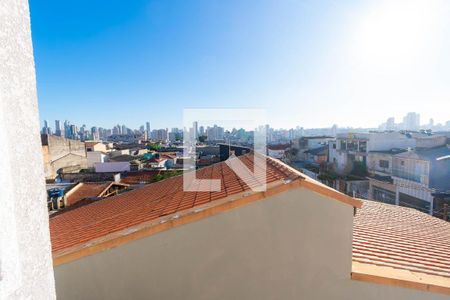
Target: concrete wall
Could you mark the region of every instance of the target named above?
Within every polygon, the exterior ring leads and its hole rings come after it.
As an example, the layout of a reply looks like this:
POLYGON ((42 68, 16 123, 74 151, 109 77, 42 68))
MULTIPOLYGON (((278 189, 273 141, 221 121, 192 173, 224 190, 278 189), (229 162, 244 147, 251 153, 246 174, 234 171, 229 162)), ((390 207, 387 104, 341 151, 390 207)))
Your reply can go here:
POLYGON ((95 172, 100 173, 122 172, 129 172, 130 170, 130 162, 107 162, 103 163, 94 163, 95 172))
POLYGON ((435 299, 448 299, 443 295, 414 290, 350 280, 351 264, 351 238, 353 208, 335 200, 328 199, 305 189, 297 189, 246 206, 144 238, 55 268, 57 295, 63 299, 346 299, 420 300, 435 299))
POLYGON ((77 140, 66 139, 62 137, 51 135, 42 135, 42 141, 43 145, 49 145, 50 160, 53 161, 57 160, 60 158, 65 156, 70 153, 81 156, 86 156, 85 143, 77 140))
POLYGON ((416 140, 413 138, 409 138, 405 135, 398 132, 384 132, 382 133, 374 133, 370 134, 370 138, 368 143, 368 147, 367 151, 380 151, 389 150, 395 148, 407 148, 409 147, 414 148, 416 145, 416 140))
POLYGON ((422 137, 417 137, 416 140, 416 147, 419 148, 431 148, 435 147, 444 146, 445 145, 447 141, 447 137, 443 135, 434 135, 436 136, 422 137))
POLYGON ((0 193, 0 299, 55 299, 55 293, 51 255, 43 164, 40 138, 33 52, 31 39, 28 1, 16 0, 0 0, 0 140, 2 144, 2 155, 0 155, 0 181, 2 185, 0 193))
POLYGON ((77 172, 81 169, 86 168, 88 165, 86 156, 85 143, 76 140, 66 139, 62 137, 50 135, 41 135, 42 145, 42 150, 44 159, 45 179, 54 179, 60 169, 69 168, 77 172))
POLYGON ((102 163, 107 161, 108 157, 103 152, 95 151, 91 151, 87 152, 87 166, 90 168, 94 167, 94 164, 97 163, 102 163))

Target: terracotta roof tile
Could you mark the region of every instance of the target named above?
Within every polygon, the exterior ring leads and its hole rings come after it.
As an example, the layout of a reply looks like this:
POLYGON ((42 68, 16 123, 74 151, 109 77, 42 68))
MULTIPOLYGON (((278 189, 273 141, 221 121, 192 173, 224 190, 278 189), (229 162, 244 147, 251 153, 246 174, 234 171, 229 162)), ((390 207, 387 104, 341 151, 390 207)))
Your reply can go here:
POLYGON ((353 261, 355 262, 385 267, 431 275, 447 277, 450 284, 450 223, 423 213, 413 209, 370 201, 363 201, 363 206, 358 210, 354 219, 353 234, 353 261))
POLYGON ((66 196, 66 200, 67 206, 71 206, 81 200, 88 198, 95 198, 99 196, 112 182, 100 183, 91 183, 85 182, 87 183, 80 183, 75 186, 71 189, 66 196))
MULTIPOLYGON (((181 175, 148 185, 142 188, 109 198, 68 212, 51 218, 50 225, 52 248, 54 252, 85 243, 89 241, 132 226, 157 219, 163 216, 175 213, 227 197, 251 189, 223 162, 197 170, 197 178, 221 179, 221 192, 183 192, 183 179, 181 175)), ((282 163, 275 162, 267 157, 267 183, 294 178, 301 178, 298 172, 285 167, 282 163)), ((251 155, 238 157, 243 163, 253 170, 253 160, 251 155)))

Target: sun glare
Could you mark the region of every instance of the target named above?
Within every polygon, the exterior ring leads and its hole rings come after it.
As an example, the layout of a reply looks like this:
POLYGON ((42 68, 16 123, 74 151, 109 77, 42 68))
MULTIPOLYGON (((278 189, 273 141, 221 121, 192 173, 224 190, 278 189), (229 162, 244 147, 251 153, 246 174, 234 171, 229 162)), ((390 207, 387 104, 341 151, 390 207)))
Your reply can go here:
POLYGON ((443 8, 446 4, 440 1, 393 1, 392 0, 382 2, 376 7, 372 9, 369 15, 363 17, 359 26, 357 26, 352 54, 357 64, 373 67, 382 67, 395 68, 406 64, 409 65, 413 64, 420 60, 423 56, 427 56, 432 49, 439 27, 443 8))

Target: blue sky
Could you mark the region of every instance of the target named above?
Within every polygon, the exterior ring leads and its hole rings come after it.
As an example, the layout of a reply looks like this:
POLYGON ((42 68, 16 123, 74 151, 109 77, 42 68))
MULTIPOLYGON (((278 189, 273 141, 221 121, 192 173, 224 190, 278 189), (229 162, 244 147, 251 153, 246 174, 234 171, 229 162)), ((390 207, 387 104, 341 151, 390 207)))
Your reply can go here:
POLYGON ((29 0, 41 119, 68 119, 74 123, 110 127, 120 122, 134 128, 150 120, 153 128, 181 126, 183 108, 263 108, 268 110, 270 124, 276 127, 329 127, 336 123, 342 126, 376 126, 390 116, 400 117, 410 111, 421 112, 423 122, 432 117, 438 122, 450 121, 450 58, 450 21, 449 4, 439 0, 411 1, 265 1, 215 1, 71 0, 59 1, 29 0))

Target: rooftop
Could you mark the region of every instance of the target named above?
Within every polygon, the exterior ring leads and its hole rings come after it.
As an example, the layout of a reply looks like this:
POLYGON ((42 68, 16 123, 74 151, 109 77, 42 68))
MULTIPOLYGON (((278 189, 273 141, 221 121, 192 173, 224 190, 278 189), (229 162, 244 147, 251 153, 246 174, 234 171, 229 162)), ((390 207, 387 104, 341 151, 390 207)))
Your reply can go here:
POLYGON ((354 219, 353 234, 353 275, 355 279, 371 277, 372 281, 383 283, 394 280, 396 284, 428 290, 450 293, 450 223, 418 211, 414 209, 371 201, 363 200, 362 208, 358 209, 354 219))
POLYGON ((80 182, 69 191, 66 195, 66 206, 70 206, 76 203, 81 200, 88 198, 95 198, 100 197, 101 194, 109 187, 112 182, 86 182, 84 183, 80 182))
POLYGON ((405 152, 407 151, 407 149, 393 148, 389 150, 379 150, 369 151, 369 153, 376 153, 385 154, 389 154, 393 155, 405 152))
MULTIPOLYGON (((53 251, 55 257, 60 257, 63 262, 67 254, 73 253, 97 242, 102 242, 106 239, 114 239, 132 232, 138 229, 129 230, 135 226, 154 226, 173 217, 177 217, 197 212, 206 207, 215 208, 222 205, 226 210, 231 199, 261 199, 280 191, 299 185, 299 180, 304 187, 314 189, 318 192, 354 206, 359 206, 360 202, 335 190, 304 177, 297 171, 282 163, 267 157, 267 179, 267 192, 253 192, 228 166, 225 162, 219 163, 197 170, 197 178, 220 179, 221 183, 221 192, 189 192, 183 191, 183 176, 178 176, 145 186, 139 189, 105 199, 54 217, 50 220, 50 227, 53 251)), ((252 155, 245 155, 238 158, 250 169, 254 168, 252 155)))
POLYGON ((82 200, 88 199, 92 199, 106 196, 107 191, 114 185, 124 187, 128 187, 127 184, 118 183, 111 181, 106 182, 81 182, 74 186, 71 190, 66 193, 65 201, 67 206, 71 206, 82 200))
MULTIPOLYGON (((352 279, 411 287, 450 294, 450 224, 413 209, 351 198, 329 187, 311 179, 279 161, 267 157, 267 190, 263 192, 254 192, 223 162, 197 170, 197 178, 221 179, 221 192, 183 192, 183 176, 173 177, 130 192, 105 199, 51 218, 50 226, 54 264, 58 265, 101 251, 124 244, 130 241, 220 213, 294 188, 303 187, 355 207, 356 211, 353 228, 353 254, 352 279)), ((250 170, 254 167, 252 154, 238 157, 250 170)))
POLYGON ((268 146, 267 144, 267 149, 272 150, 285 150, 287 149, 292 145, 288 144, 269 144, 268 146))

